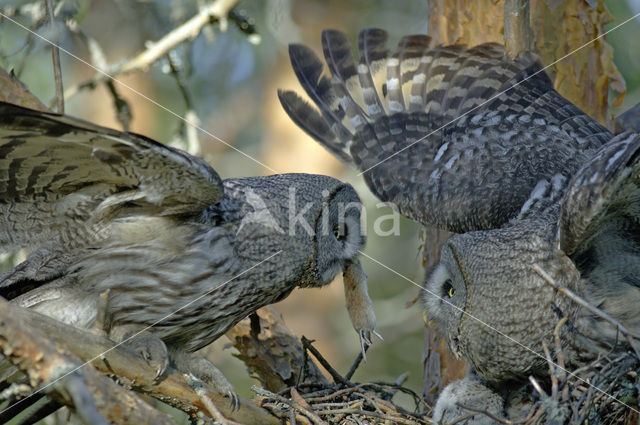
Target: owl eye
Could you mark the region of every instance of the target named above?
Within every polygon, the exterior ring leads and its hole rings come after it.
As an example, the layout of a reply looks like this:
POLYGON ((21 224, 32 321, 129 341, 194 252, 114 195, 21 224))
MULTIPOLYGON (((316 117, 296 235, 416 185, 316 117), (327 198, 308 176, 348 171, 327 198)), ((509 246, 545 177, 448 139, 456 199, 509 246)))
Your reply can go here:
POLYGON ((447 279, 444 284, 443 287, 443 293, 445 293, 449 298, 453 298, 456 292, 454 287, 453 287, 451 279, 447 279))
POLYGON ((342 241, 340 240, 344 239, 344 235, 340 232, 340 230, 338 226, 336 226, 333 231, 334 236, 338 241, 342 241))

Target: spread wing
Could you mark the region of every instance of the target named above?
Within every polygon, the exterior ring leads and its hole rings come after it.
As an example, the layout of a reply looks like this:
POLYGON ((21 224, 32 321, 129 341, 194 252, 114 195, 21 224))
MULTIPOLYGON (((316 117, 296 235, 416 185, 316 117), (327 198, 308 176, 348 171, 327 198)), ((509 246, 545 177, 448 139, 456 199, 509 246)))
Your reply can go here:
POLYGON ((165 217, 193 215, 220 200, 223 192, 220 178, 214 170, 202 160, 139 135, 121 132, 69 117, 36 111, 1 102, 0 107, 0 217, 0 249, 23 247, 31 250, 47 246, 66 249, 86 245, 108 236, 105 232, 110 220, 137 216, 152 216, 165 217))
POLYGON ((517 215, 537 187, 564 182, 558 190, 562 192, 571 176, 594 151, 613 136, 604 128, 558 94, 534 57, 527 54, 515 61, 504 59, 504 48, 496 44, 483 44, 470 49, 460 45, 429 48, 430 39, 423 35, 405 36, 393 53, 386 48, 387 33, 381 30, 370 29, 359 33, 359 61, 354 60, 348 38, 338 31, 327 30, 322 33, 323 51, 331 76, 323 76, 322 62, 304 45, 291 45, 289 51, 295 74, 317 109, 290 91, 279 91, 281 103, 294 122, 337 156, 361 169, 371 190, 382 200, 396 203, 402 213, 420 222, 458 232, 498 227, 517 215))
MULTIPOLYGON (((634 270, 636 282, 640 287, 640 134, 627 132, 618 135, 598 151, 576 174, 571 181, 561 205, 560 217, 558 223, 556 241, 557 247, 570 256, 583 256, 609 254, 617 257, 615 261, 633 260, 633 268, 628 265, 620 270, 634 270), (614 240, 615 244, 605 245, 614 240)), ((579 268, 582 261, 577 261, 579 268)), ((586 262, 595 264, 594 260, 586 262)))

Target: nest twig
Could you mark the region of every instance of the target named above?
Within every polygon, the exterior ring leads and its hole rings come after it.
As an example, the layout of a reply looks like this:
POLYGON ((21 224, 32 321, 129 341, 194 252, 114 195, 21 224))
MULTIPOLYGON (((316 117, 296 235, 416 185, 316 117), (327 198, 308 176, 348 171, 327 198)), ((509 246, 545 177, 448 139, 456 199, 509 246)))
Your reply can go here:
POLYGON ((285 388, 277 393, 258 387, 251 387, 260 400, 260 405, 277 417, 289 424, 312 424, 316 425, 347 424, 391 423, 417 425, 431 423, 428 413, 430 409, 419 395, 399 384, 373 383, 354 383, 349 380, 361 359, 361 354, 345 376, 339 374, 313 345, 312 341, 302 336, 302 344, 331 375, 333 383, 306 385, 285 388), (392 402, 393 396, 399 391, 411 395, 416 405, 415 412, 410 412, 392 402))
POLYGON ((393 423, 411 425, 431 424, 432 422, 425 413, 417 412, 410 412, 396 405, 389 399, 389 395, 398 390, 398 386, 373 383, 365 383, 339 389, 333 385, 323 389, 301 394, 293 387, 287 389, 280 394, 273 393, 257 387, 253 387, 261 402, 261 406, 289 424, 348 424, 393 423))
POLYGON ((634 350, 613 350, 609 353, 601 355, 592 362, 572 371, 565 369, 564 353, 560 348, 559 330, 567 321, 562 318, 555 330, 556 360, 552 359, 549 349, 544 344, 543 348, 549 367, 549 381, 546 385, 531 377, 529 408, 528 414, 521 418, 513 418, 513 423, 527 425, 553 423, 574 425, 585 424, 628 425, 638 423, 640 381, 637 374, 640 369, 640 359, 634 350))

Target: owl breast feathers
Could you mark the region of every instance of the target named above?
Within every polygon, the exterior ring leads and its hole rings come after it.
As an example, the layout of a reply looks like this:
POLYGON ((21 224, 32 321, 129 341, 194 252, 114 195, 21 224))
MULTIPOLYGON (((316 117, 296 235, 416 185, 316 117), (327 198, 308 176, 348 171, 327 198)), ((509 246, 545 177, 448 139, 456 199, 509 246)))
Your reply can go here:
POLYGON ((538 264, 560 284, 580 294, 630 328, 640 331, 640 217, 640 136, 632 132, 615 136, 556 92, 535 56, 527 53, 515 61, 506 59, 502 45, 484 44, 471 48, 460 45, 431 47, 429 37, 422 35, 403 36, 395 50, 386 48, 387 34, 380 29, 363 30, 358 37, 359 58, 354 59, 348 37, 335 30, 322 32, 322 48, 330 75, 323 75, 322 63, 308 47, 295 44, 288 48, 293 69, 315 108, 290 91, 279 91, 281 103, 294 122, 335 155, 360 170, 372 192, 384 201, 394 202, 405 215, 421 223, 458 233, 443 246, 440 262, 427 277, 422 295, 428 315, 440 325, 453 352, 467 360, 482 378, 499 385, 548 372, 540 343, 552 346, 554 327, 562 317, 568 317, 572 326, 564 326, 561 336, 564 348, 576 351, 575 359, 584 355, 584 337, 605 347, 615 344, 616 329, 555 292, 532 268, 538 264))

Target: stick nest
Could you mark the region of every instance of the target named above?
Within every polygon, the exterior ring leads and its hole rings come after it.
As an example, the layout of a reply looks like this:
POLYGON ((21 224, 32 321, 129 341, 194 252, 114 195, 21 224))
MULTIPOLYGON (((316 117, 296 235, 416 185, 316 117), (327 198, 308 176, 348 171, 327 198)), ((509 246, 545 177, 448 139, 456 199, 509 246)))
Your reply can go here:
POLYGON ((278 394, 269 392, 262 389, 254 388, 259 397, 261 406, 288 424, 396 424, 419 425, 432 423, 428 416, 418 411, 430 408, 422 402, 421 397, 410 390, 397 385, 374 383, 365 383, 346 388, 331 386, 319 389, 316 388, 304 393, 292 387, 285 390, 278 394), (392 397, 399 391, 412 395, 416 404, 416 412, 410 412, 392 402, 392 397))

